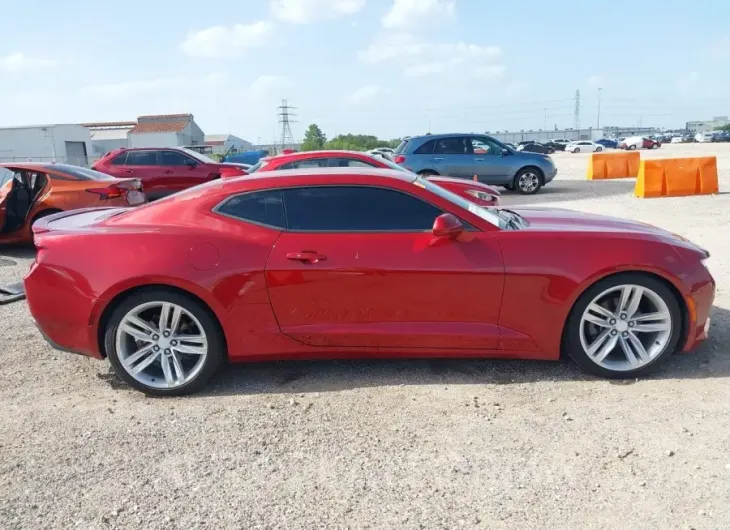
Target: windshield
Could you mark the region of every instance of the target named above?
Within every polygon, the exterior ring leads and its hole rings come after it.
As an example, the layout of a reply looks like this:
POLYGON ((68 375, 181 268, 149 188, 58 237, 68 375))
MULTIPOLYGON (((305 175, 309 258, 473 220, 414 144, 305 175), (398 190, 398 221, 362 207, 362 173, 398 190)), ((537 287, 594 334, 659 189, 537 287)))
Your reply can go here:
POLYGON ((211 164, 217 164, 218 162, 196 151, 185 148, 178 148, 182 151, 191 156, 204 163, 211 164))
POLYGON ((456 194, 447 190, 428 180, 419 176, 413 183, 464 209, 479 217, 493 225, 501 229, 507 228, 507 224, 506 220, 493 211, 479 206, 456 194))

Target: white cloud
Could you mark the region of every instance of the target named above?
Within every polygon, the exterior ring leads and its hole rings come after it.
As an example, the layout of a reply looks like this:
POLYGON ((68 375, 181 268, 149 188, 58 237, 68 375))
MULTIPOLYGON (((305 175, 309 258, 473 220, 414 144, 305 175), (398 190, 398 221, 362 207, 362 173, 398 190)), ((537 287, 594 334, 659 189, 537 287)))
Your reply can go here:
POLYGON ((455 0, 395 0, 390 10, 381 20, 382 26, 388 29, 400 29, 423 26, 441 22, 445 19, 453 18, 455 13, 455 0))
POLYGON ((373 100, 388 93, 388 89, 377 85, 367 85, 353 92, 348 98, 348 100, 354 103, 361 103, 373 100))
POLYGON ((259 99, 269 96, 274 97, 283 97, 283 91, 289 87, 289 82, 288 78, 282 76, 262 75, 254 81, 249 89, 249 92, 252 98, 259 99))
POLYGON ((237 24, 231 27, 215 26, 198 31, 189 32, 184 42, 180 45, 180 49, 185 53, 191 56, 212 58, 236 56, 248 49, 261 47, 267 44, 274 30, 273 23, 266 21, 259 21, 251 24, 237 24))
POLYGON ((598 88, 602 88, 604 83, 604 80, 602 76, 595 74, 588 78, 587 83, 586 83, 589 88, 597 89, 598 88))
POLYGON ((408 33, 380 34, 371 42, 368 48, 360 53, 360 58, 363 62, 371 64, 394 64, 403 68, 405 77, 420 77, 430 75, 442 75, 457 71, 466 72, 481 78, 497 79, 504 75, 505 67, 501 64, 502 50, 496 46, 483 46, 461 42, 453 43, 436 43, 423 41, 408 33))
POLYGON ((22 52, 16 52, 0 58, 0 70, 12 71, 31 70, 51 67, 57 65, 56 61, 48 59, 31 57, 22 52))
POLYGON ((270 0, 270 10, 273 16, 281 21, 293 23, 302 24, 318 20, 324 20, 337 18, 343 16, 356 14, 362 10, 366 4, 366 0, 270 0))
POLYGON ((714 58, 722 60, 730 58, 730 35, 726 35, 721 37, 720 37, 712 42, 709 48, 709 52, 714 58))

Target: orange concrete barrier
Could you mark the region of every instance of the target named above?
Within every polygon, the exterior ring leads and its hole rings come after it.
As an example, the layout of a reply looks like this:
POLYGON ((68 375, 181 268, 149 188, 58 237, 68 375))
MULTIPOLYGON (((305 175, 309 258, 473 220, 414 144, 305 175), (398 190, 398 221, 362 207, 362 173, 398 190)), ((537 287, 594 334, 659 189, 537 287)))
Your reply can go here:
POLYGON ((716 157, 707 157, 641 160, 640 166, 634 193, 636 197, 645 198, 716 194, 719 190, 716 157))
POLYGON ((639 151, 624 151, 626 152, 592 153, 588 163, 587 176, 587 180, 599 180, 625 178, 632 178, 637 176, 639 168, 640 156, 639 151))

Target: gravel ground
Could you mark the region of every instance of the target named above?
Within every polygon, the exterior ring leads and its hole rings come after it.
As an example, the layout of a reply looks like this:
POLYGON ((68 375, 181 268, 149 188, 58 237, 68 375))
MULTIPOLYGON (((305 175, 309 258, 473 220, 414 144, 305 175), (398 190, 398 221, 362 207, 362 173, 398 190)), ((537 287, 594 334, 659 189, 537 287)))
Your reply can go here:
MULTIPOLYGON (((724 287, 730 283, 730 191, 712 197, 643 200, 631 197, 633 181, 585 182, 586 155, 557 153, 558 178, 539 195, 525 200, 506 193, 506 204, 537 203, 623 216, 657 224, 688 237, 712 251, 711 267, 719 285, 709 342, 693 354, 676 356, 653 378, 616 384, 581 374, 570 362, 442 361, 278 363, 230 367, 217 376, 206 393, 179 399, 152 399, 128 389, 110 372, 107 363, 52 351, 36 333, 24 302, 1 306, 4 348, 0 354, 0 528, 229 528, 266 529, 325 528, 443 529, 464 528, 728 528, 730 524, 730 441, 729 388, 730 296, 724 287)), ((721 189, 730 189, 730 144, 669 145, 643 156, 717 154, 721 172, 721 189)), ((0 285, 21 279, 32 258, 32 250, 12 248, 0 250, 0 285)))

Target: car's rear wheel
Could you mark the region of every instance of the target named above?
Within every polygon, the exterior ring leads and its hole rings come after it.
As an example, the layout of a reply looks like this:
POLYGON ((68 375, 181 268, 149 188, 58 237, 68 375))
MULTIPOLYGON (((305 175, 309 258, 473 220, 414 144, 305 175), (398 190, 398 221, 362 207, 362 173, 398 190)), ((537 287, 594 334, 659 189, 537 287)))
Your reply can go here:
POLYGON ((191 393, 200 389, 216 371, 225 357, 225 341, 218 322, 206 307, 193 298, 177 292, 160 289, 154 289, 136 294, 124 300, 114 310, 107 324, 104 343, 106 353, 115 372, 131 386, 147 394, 162 396, 177 396, 191 393))
POLYGON ((534 168, 524 168, 517 173, 514 179, 514 188, 520 193, 524 195, 530 195, 538 192, 542 185, 542 177, 538 170, 534 168))
POLYGON ((577 147, 571 152, 575 153, 579 153, 580 152, 580 148, 577 148, 577 147))
POLYGON ((628 147, 629 150, 634 150, 636 149, 636 145, 634 144, 630 145, 628 147))
POLYGON ((568 320, 564 344, 565 350, 581 368, 596 375, 611 378, 633 378, 651 373, 676 349, 681 333, 682 312, 674 293, 661 281, 651 276, 638 273, 615 275, 596 283, 583 294, 574 307, 568 320))
POLYGON ((604 149, 601 147, 597 147, 596 150, 596 152, 600 152, 604 149))

